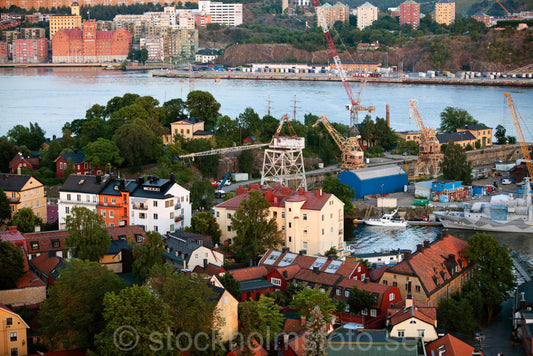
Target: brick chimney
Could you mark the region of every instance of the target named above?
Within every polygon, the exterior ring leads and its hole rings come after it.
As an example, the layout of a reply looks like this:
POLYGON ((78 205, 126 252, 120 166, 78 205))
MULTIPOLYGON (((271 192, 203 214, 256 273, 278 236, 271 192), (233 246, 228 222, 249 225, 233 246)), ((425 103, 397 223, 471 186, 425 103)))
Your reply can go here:
POLYGON ((404 256, 403 260, 409 260, 411 257, 411 251, 406 251, 404 252, 404 256))
POLYGON ((425 247, 421 244, 417 244, 417 252, 422 252, 424 248, 425 247))
POLYGON ((430 248, 431 245, 430 244, 429 240, 424 240, 423 242, 424 248, 430 248))
POLYGON ((304 195, 305 193, 305 189, 304 188, 300 188, 299 191, 299 195, 304 195))

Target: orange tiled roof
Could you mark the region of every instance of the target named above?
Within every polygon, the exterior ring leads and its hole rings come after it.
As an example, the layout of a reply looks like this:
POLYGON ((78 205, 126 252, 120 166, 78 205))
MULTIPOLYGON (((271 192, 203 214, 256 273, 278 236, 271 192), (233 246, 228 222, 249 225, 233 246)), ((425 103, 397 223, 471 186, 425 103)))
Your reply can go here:
POLYGON ((38 278, 34 273, 28 270, 27 269, 25 273, 16 283, 16 287, 19 289, 33 287, 45 286, 45 283, 38 278))
POLYGON ((51 257, 48 256, 48 254, 42 254, 30 260, 30 263, 33 265, 40 271, 47 275, 49 275, 51 271, 55 268, 60 261, 61 263, 61 258, 55 256, 51 257))
POLYGON ((252 267, 244 268, 228 271, 228 272, 232 274, 235 279, 239 281, 243 281, 262 278, 267 277, 265 276, 269 273, 268 272, 265 266, 259 266, 255 267, 252 267))
POLYGON ((436 308, 430 307, 426 308, 410 307, 401 309, 389 308, 387 312, 392 314, 387 317, 390 319, 391 325, 395 325, 409 319, 413 317, 432 325, 435 326, 436 316, 436 308))
MULTIPOLYGON (((446 335, 426 345, 426 354, 430 355, 433 354, 438 355, 439 353, 438 348, 443 346, 446 351, 445 354, 447 356, 457 356, 472 355, 475 348, 466 343, 459 339, 447 333, 446 335)), ((481 355, 485 355, 482 352, 481 355)))
POLYGON ((460 273, 470 266, 467 260, 462 256, 465 248, 468 244, 467 242, 451 235, 447 235, 441 239, 434 242, 428 247, 414 253, 411 257, 388 269, 386 273, 404 274, 418 277, 422 286, 428 296, 433 291, 439 288, 447 281, 455 276, 455 267, 458 267, 458 273, 460 273))
MULTIPOLYGON (((268 353, 261 345, 260 346, 254 338, 251 343, 252 349, 252 356, 266 356, 269 354, 268 353)), ((238 349, 230 351, 226 356, 238 356, 242 355, 242 351, 239 347, 238 349)))
POLYGON ((204 267, 199 265, 197 266, 193 269, 193 273, 204 274, 210 275, 211 276, 215 276, 219 274, 220 273, 225 272, 224 268, 220 266, 217 266, 213 264, 209 263, 204 269, 204 267))
POLYGON ((297 264, 293 264, 288 266, 275 268, 285 279, 285 280, 289 280, 293 279, 296 274, 300 271, 301 267, 297 264), (286 272, 286 276, 282 273, 286 272))

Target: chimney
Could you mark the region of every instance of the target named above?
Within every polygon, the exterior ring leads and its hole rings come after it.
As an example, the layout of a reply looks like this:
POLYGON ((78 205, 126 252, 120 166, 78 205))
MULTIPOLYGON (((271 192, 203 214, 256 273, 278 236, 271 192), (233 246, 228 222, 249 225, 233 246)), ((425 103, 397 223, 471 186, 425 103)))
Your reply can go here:
POLYGON ((441 236, 443 238, 448 237, 448 231, 449 230, 445 229, 443 231, 442 229, 441 236))
POLYGON ((17 168, 17 175, 21 175, 21 167, 20 164, 17 168))
POLYGON ((405 308, 408 308, 413 306, 412 289, 412 282, 410 279, 407 284, 407 295, 405 301, 405 308))
POLYGON ((389 104, 386 104, 386 119, 387 127, 390 128, 390 108, 389 104))
POLYGON ((300 321, 301 326, 304 327, 306 326, 306 316, 301 316, 300 321))
POLYGON ((417 252, 422 252, 423 250, 424 249, 422 244, 417 244, 417 252))
POLYGON ((9 226, 8 229, 8 231, 17 231, 17 226, 9 226))
POLYGON ((304 195, 305 193, 305 189, 304 188, 300 188, 299 191, 299 195, 304 195))
POLYGON ((424 248, 430 248, 430 244, 429 240, 424 240, 423 242, 424 248))
POLYGON ((34 228, 34 232, 40 232, 41 230, 41 226, 39 225, 35 225, 34 228))
POLYGON ((203 267, 205 271, 205 267, 206 269, 208 265, 208 259, 203 259, 203 267))
POLYGON ((56 250, 52 249, 48 250, 48 256, 49 258, 54 257, 56 257, 56 250))
POLYGON ((313 271, 314 273, 319 274, 320 270, 319 272, 319 267, 317 266, 313 266, 313 271))
POLYGON ((307 251, 304 249, 303 249, 299 251, 299 255, 302 256, 306 255, 307 251))
POLYGON ((521 292, 520 306, 520 310, 525 310, 526 308, 525 296, 525 292, 521 292))
POLYGON ((315 191, 316 197, 321 197, 322 195, 322 188, 319 189, 315 191))
POLYGON ((411 251, 406 251, 405 250, 403 259, 405 260, 409 260, 411 257, 411 251))

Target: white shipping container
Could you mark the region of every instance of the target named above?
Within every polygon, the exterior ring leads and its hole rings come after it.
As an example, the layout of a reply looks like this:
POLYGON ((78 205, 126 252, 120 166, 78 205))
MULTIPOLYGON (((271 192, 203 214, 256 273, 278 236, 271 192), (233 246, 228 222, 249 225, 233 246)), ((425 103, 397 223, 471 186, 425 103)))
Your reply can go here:
POLYGON ((377 207, 380 208, 396 208, 397 206, 397 199, 395 198, 385 198, 379 197, 377 200, 377 207))
POLYGON ((238 182, 250 180, 249 179, 248 173, 234 173, 230 176, 232 176, 232 182, 238 182))

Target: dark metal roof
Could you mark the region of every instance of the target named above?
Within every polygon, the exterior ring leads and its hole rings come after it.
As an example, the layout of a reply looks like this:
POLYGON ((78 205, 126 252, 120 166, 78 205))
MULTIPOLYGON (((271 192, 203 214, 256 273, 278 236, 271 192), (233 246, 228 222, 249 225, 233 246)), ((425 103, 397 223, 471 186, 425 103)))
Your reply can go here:
POLYGON ((167 198, 167 193, 170 188, 175 184, 175 181, 165 179, 161 179, 157 177, 148 177, 144 182, 138 183, 136 187, 131 194, 132 197, 138 197, 156 199, 162 199, 167 198))
MULTIPOLYGON (((121 196, 121 188, 120 183, 123 179, 114 179, 109 181, 107 185, 101 190, 100 194, 104 195, 115 196, 121 196)), ((126 191, 130 193, 134 191, 138 186, 137 182, 133 180, 124 180, 124 191, 126 191)))
POLYGON ((193 252, 200 247, 197 243, 179 238, 170 234, 164 241, 166 248, 172 250, 169 252, 164 254, 164 256, 170 259, 178 261, 183 261, 185 253, 187 256, 186 260, 189 260, 193 252), (180 256, 176 256, 176 252, 179 252, 180 256))
POLYGON ((99 194, 106 184, 107 180, 103 177, 96 176, 92 175, 77 175, 71 174, 67 179, 60 189, 60 191, 67 192, 73 192, 86 193, 99 194))
POLYGON ((267 280, 263 279, 256 279, 252 280, 240 281, 240 291, 243 292, 262 289, 271 288, 275 287, 272 283, 267 280))
POLYGON ((65 161, 69 162, 69 160, 73 163, 81 163, 85 162, 86 158, 86 157, 84 153, 85 152, 80 151, 76 152, 64 153, 60 155, 65 161))
POLYGON ((184 240, 196 243, 196 244, 204 246, 208 248, 213 248, 214 246, 211 236, 194 233, 190 232, 181 231, 177 231, 172 233, 173 236, 184 240))
POLYGON ((20 191, 32 176, 28 175, 6 174, 0 174, 0 189, 7 191, 20 191))
POLYGON ((436 135, 436 137, 441 144, 447 144, 449 141, 456 142, 471 140, 475 140, 476 139, 474 135, 470 132, 468 131, 459 131, 461 132, 447 133, 441 133, 436 135))
POLYGON ((108 250, 108 254, 110 254, 114 255, 125 249, 129 250, 133 249, 133 244, 129 242, 126 240, 118 239, 120 240, 111 240, 111 244, 108 250))
POLYGON ((201 49, 196 52, 197 55, 217 55, 218 53, 219 52, 215 49, 201 49))

